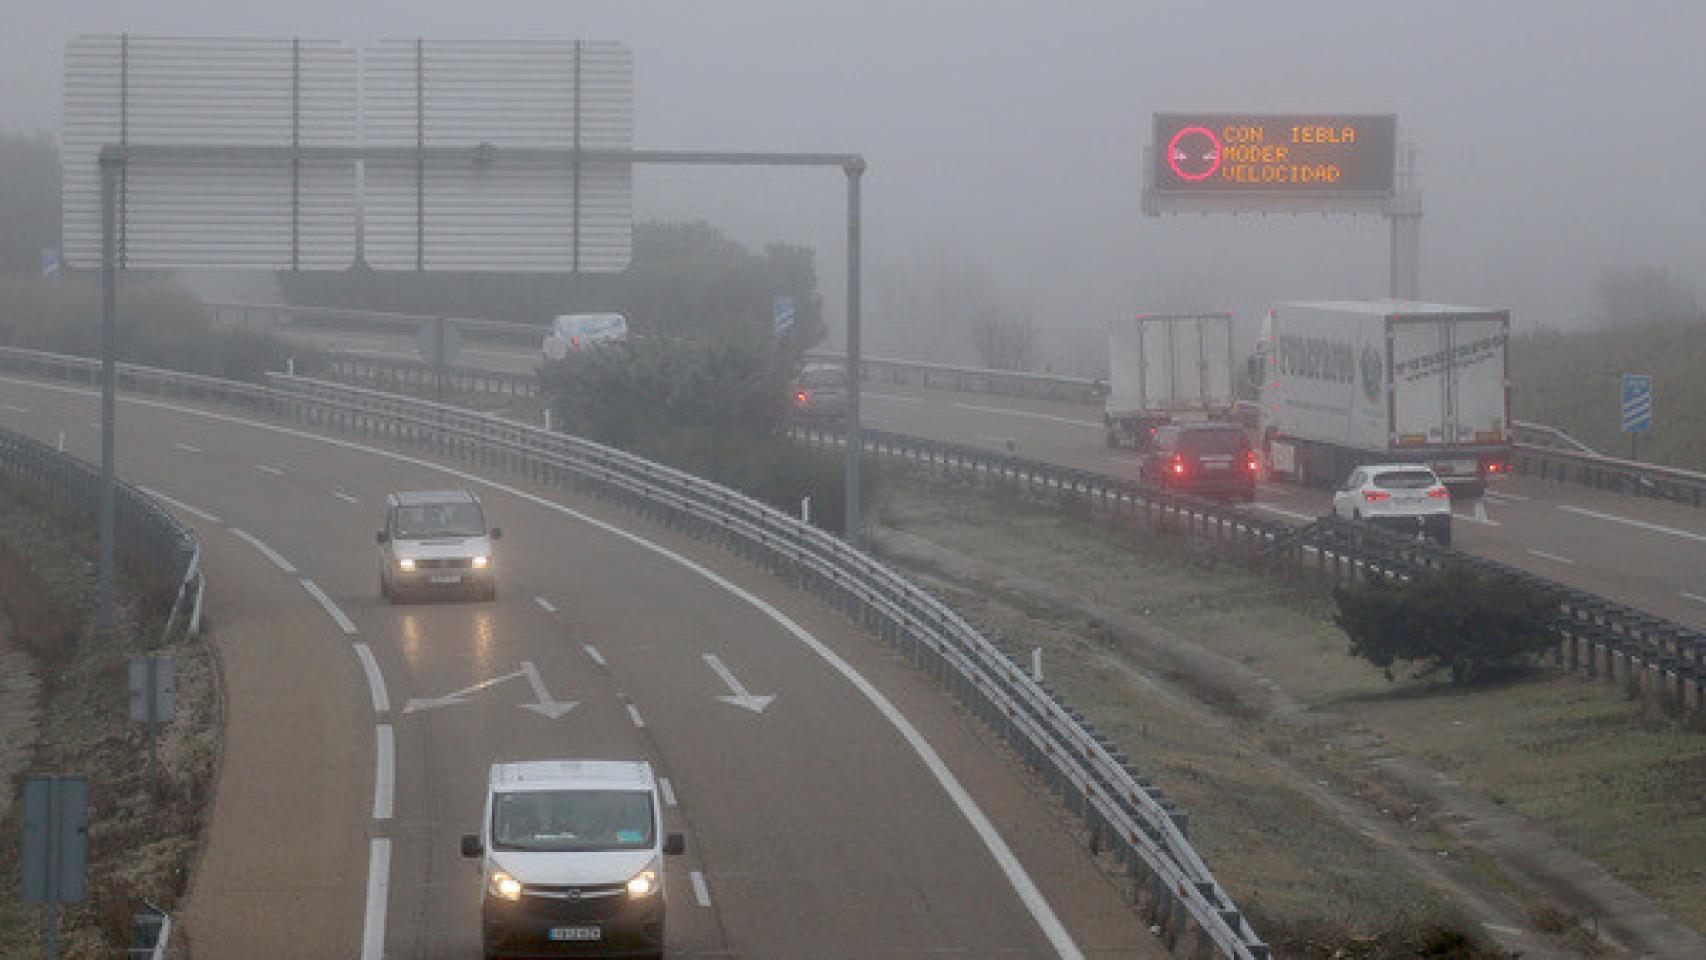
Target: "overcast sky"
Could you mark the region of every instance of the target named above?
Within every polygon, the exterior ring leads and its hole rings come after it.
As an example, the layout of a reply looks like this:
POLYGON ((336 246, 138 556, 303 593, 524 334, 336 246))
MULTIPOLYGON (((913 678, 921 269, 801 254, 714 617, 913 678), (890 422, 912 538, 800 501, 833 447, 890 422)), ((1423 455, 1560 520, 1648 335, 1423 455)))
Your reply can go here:
MULTIPOLYGON (((1135 310, 1197 306, 1253 315, 1269 299, 1384 295, 1387 227, 1379 217, 1141 216, 1141 157, 1154 111, 1396 112, 1401 138, 1418 146, 1424 195, 1423 296, 1513 308, 1520 324, 1577 325, 1594 312, 1593 281, 1610 264, 1663 266, 1706 289, 1706 3, 1701 0, 1313 0, 1200 2, 947 0, 693 0, 689 2, 558 0, 0 0, 0 127, 57 130, 63 41, 75 32, 318 37, 361 44, 381 36, 606 38, 627 42, 637 64, 636 146, 666 148, 857 150, 866 156, 867 301, 893 265, 936 249, 986 268, 1010 298, 1064 337, 1135 310)), ((844 192, 839 172, 666 171, 638 178, 639 217, 703 217, 747 241, 784 239, 816 244, 826 295, 841 297, 844 192)))

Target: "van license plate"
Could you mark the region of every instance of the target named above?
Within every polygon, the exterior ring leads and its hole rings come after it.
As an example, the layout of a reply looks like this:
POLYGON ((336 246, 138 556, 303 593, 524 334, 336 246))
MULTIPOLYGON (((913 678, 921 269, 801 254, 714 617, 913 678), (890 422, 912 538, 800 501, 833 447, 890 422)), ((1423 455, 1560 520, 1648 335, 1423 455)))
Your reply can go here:
POLYGON ((461 582, 461 576, 454 574, 431 575, 430 582, 437 584, 456 584, 461 582))
POLYGON ((601 928, 597 926, 574 926, 570 927, 554 927, 549 929, 549 941, 575 941, 580 942, 601 940, 602 936, 601 928))

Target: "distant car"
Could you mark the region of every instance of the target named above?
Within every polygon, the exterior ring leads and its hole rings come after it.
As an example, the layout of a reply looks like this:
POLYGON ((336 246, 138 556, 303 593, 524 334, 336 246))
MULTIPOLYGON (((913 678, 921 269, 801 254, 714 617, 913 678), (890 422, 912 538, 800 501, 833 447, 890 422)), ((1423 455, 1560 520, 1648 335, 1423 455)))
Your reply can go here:
POLYGON ((1334 492, 1333 507, 1335 515, 1345 519, 1366 521, 1404 533, 1420 533, 1444 546, 1451 543, 1451 500, 1449 490, 1433 470, 1417 464, 1366 465, 1353 470, 1343 485, 1334 492))
POLYGON ((790 401, 791 412, 798 417, 837 419, 846 416, 848 404, 848 381, 845 368, 827 364, 813 364, 806 366, 793 384, 790 401))
POLYGON ((1140 462, 1140 480, 1152 488, 1186 493, 1239 498, 1246 501, 1254 500, 1260 469, 1260 463, 1245 431, 1236 425, 1220 422, 1166 424, 1157 428, 1140 462))
POLYGON ((561 315, 554 318, 550 329, 543 341, 543 353, 546 362, 563 360, 572 352, 583 350, 598 345, 626 341, 629 332, 626 318, 618 313, 580 314, 561 315))
POLYGON ((395 492, 387 496, 385 527, 376 534, 380 556, 380 596, 396 604, 409 597, 436 594, 472 594, 488 601, 497 598, 492 543, 503 535, 500 528, 488 526, 481 501, 467 490, 395 492))

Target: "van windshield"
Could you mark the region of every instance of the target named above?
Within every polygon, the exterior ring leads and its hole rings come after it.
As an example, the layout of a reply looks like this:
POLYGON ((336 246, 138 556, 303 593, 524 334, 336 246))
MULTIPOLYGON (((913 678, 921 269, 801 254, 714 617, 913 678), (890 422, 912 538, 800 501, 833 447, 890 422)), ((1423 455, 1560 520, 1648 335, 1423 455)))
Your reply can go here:
POLYGON ((493 803, 492 841, 494 849, 507 850, 561 852, 646 849, 654 845, 654 821, 651 794, 647 791, 528 791, 496 794, 493 803))
POLYGON ((421 539, 437 537, 472 537, 485 535, 486 529, 482 510, 478 504, 465 502, 406 506, 396 506, 393 516, 393 536, 398 539, 421 539))

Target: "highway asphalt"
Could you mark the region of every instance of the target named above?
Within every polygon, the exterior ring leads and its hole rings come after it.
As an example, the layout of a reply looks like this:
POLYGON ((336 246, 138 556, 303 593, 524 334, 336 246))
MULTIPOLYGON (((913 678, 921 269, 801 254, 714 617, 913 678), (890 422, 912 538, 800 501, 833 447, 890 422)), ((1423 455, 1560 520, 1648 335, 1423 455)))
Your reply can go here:
MULTIPOLYGON (((612 507, 399 452, 153 399, 123 398, 118 409, 120 473, 164 497, 203 536, 215 637, 229 697, 228 739, 206 847, 183 921, 201 956, 416 958, 477 956, 480 876, 457 852, 458 836, 476 831, 487 765, 498 760, 580 756, 648 758, 669 781, 666 827, 687 834, 688 854, 670 862, 667 889, 672 957, 1160 957, 1164 952, 1038 785, 921 673, 841 617, 713 548, 646 525, 612 507), (393 606, 378 599, 375 531, 390 489, 473 487, 507 536, 497 545, 498 601, 393 606), (739 702, 736 686, 769 703, 739 702)), ((98 457, 97 398, 85 389, 0 378, 0 425, 98 457)))
MULTIPOLYGON (((1483 503, 1457 505, 1453 545, 1706 631, 1706 511, 1684 505, 1629 496, 1528 477, 1499 478, 1483 503)), ((1099 408, 1074 404, 868 382, 863 391, 863 420, 870 427, 997 450, 1013 449, 1019 456, 1136 479, 1138 466, 1131 451, 1107 449, 1099 408)), ((1262 483, 1256 508, 1295 522, 1306 522, 1330 510, 1330 496, 1284 483, 1262 483)), ((291 332, 330 348, 379 356, 414 358, 413 341, 381 334, 304 330, 291 332)), ((459 363, 513 372, 532 372, 538 368, 538 352, 515 344, 470 344, 459 363)))

